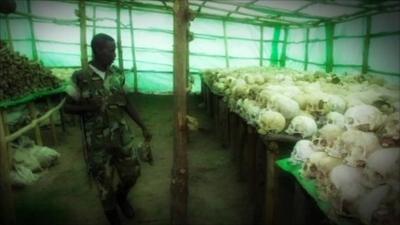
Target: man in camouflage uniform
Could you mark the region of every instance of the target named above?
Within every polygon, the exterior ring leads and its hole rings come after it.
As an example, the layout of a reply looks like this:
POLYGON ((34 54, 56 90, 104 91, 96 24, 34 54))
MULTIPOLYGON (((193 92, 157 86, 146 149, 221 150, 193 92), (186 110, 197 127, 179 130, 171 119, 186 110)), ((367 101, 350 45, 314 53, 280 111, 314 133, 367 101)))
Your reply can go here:
POLYGON ((142 122, 131 101, 127 96, 124 90, 124 77, 115 67, 111 66, 115 58, 115 42, 111 37, 105 34, 98 34, 93 37, 91 44, 93 55, 93 59, 89 64, 88 68, 77 71, 72 75, 72 81, 67 91, 69 97, 64 107, 65 111, 69 113, 78 113, 81 117, 81 124, 85 138, 86 159, 90 174, 97 185, 100 197, 106 216, 111 224, 120 224, 116 205, 119 205, 123 214, 129 218, 134 217, 134 211, 127 199, 128 192, 135 183, 140 173, 140 166, 137 157, 133 154, 132 143, 133 138, 130 130, 124 117, 125 112, 142 128, 144 138, 148 141, 151 139, 151 135, 142 122), (119 177, 119 183, 115 191, 113 183, 115 170, 119 177))

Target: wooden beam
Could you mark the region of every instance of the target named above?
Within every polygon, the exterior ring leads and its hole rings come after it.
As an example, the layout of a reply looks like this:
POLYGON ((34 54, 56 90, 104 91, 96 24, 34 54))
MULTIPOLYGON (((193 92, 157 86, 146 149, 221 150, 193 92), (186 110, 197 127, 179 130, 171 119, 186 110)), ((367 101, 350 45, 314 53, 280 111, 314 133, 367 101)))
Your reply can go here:
POLYGON ((304 64, 304 70, 307 71, 308 69, 309 53, 308 48, 309 42, 309 38, 310 28, 306 28, 306 33, 305 48, 304 64))
MULTIPOLYGON (((34 60, 38 60, 37 46, 36 43, 34 28, 33 21, 32 17, 28 17, 30 28, 31 38, 32 52, 32 56, 34 60)), ((27 2, 28 12, 31 13, 31 0, 27 0, 27 2)))
POLYGON ((80 32, 80 40, 81 60, 81 66, 85 69, 88 65, 87 45, 86 28, 86 12, 85 1, 83 0, 79 0, 79 12, 80 32))
MULTIPOLYGON (((55 145, 59 144, 58 143, 57 132, 54 119, 54 115, 52 113, 49 117, 49 121, 51 134, 54 146, 55 145)), ((51 103, 48 97, 46 100, 48 108, 50 109, 51 107, 51 103)))
POLYGON ((10 174, 10 169, 11 167, 9 159, 10 158, 8 149, 7 148, 7 142, 5 136, 5 117, 3 109, 0 109, 0 224, 14 225, 16 224, 15 209, 13 195, 11 187, 10 174))
POLYGON ((368 16, 366 19, 366 33, 364 39, 363 49, 362 68, 362 73, 364 74, 368 72, 368 64, 369 56, 371 32, 371 16, 368 16))
POLYGON ((119 68, 124 74, 123 57, 122 47, 121 30, 121 4, 120 0, 117 0, 116 6, 117 18, 117 22, 116 20, 117 26, 117 46, 118 60, 119 68))
MULTIPOLYGON (((35 136, 36 144, 42 146, 43 144, 43 142, 40 129, 40 123, 39 123, 34 127, 35 131, 35 136)), ((28 107, 30 111, 30 115, 32 119, 32 121, 35 121, 37 117, 37 111, 33 102, 30 102, 28 105, 28 107)))
POLYGON ((332 72, 333 68, 333 48, 334 42, 333 44, 334 34, 334 29, 335 25, 336 24, 328 22, 330 23, 326 23, 325 27, 326 39, 326 72, 332 72))
POLYGON ((224 19, 223 23, 223 27, 224 39, 224 45, 225 55, 225 59, 226 67, 228 68, 230 67, 229 60, 229 53, 227 39, 227 35, 226 22, 224 19))
POLYGON ((186 117, 187 113, 187 100, 186 91, 187 77, 188 44, 188 30, 190 14, 189 13, 188 0, 174 1, 174 88, 175 108, 174 119, 175 127, 173 163, 171 182, 171 224, 176 225, 183 225, 188 223, 187 218, 188 184, 188 173, 187 148, 187 121, 186 117))
POLYGON ((132 8, 129 8, 129 13, 130 27, 131 45, 131 50, 133 66, 132 71, 133 69, 134 81, 134 92, 137 93, 138 91, 138 76, 137 71, 136 56, 134 34, 134 27, 132 19, 132 8))
POLYGON ((93 8, 93 21, 92 19, 93 23, 92 21, 93 25, 93 36, 97 35, 96 34, 96 24, 97 20, 96 17, 96 13, 97 9, 96 11, 96 6, 92 6, 93 8))
POLYGON ((260 26, 260 49, 259 47, 260 53, 259 51, 260 58, 259 65, 262 66, 263 66, 264 50, 264 26, 260 26))
POLYGON ((12 38, 11 29, 9 15, 6 15, 6 22, 5 20, 6 24, 7 34, 8 42, 10 50, 14 51, 13 39, 12 38))
POLYGON ((281 53, 280 61, 280 65, 281 67, 285 67, 286 63, 286 54, 287 44, 288 34, 289 32, 288 27, 285 27, 284 30, 284 40, 281 53))

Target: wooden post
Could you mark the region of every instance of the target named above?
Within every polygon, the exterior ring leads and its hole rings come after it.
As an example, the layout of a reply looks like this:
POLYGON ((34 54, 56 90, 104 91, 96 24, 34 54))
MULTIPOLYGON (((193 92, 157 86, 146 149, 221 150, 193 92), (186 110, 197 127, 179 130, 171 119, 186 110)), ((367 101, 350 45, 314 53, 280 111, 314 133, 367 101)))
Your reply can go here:
POLYGON ((228 68, 230 67, 229 60, 229 53, 228 48, 227 37, 226 22, 227 21, 223 20, 223 26, 224 42, 225 58, 226 63, 226 67, 228 68))
POLYGON ((304 194, 305 194, 300 184, 295 179, 294 184, 294 190, 293 205, 292 203, 293 208, 293 212, 292 223, 295 224, 307 224, 306 221, 307 217, 306 216, 307 211, 306 204, 306 199, 304 194))
POLYGON ((259 65, 262 66, 263 66, 264 50, 264 27, 262 24, 260 27, 260 51, 259 55, 260 53, 260 58, 259 65))
POLYGON ((274 212, 275 202, 275 191, 276 189, 275 184, 276 186, 275 177, 275 170, 276 152, 278 147, 276 142, 269 142, 268 144, 267 142, 267 146, 266 163, 267 161, 266 170, 266 198, 265 196, 266 204, 266 224, 275 224, 274 212))
POLYGON ((6 23, 7 35, 9 47, 13 52, 14 48, 14 47, 12 39, 11 28, 9 19, 9 15, 6 15, 6 23))
POLYGON ((80 40, 81 60, 81 66, 85 69, 88 65, 87 45, 86 28, 86 12, 85 1, 83 0, 79 0, 79 11, 80 31, 80 40))
POLYGON ((238 180, 241 181, 246 181, 245 164, 245 141, 247 137, 247 123, 242 119, 244 118, 239 117, 239 125, 236 138, 237 139, 236 150, 238 157, 238 180))
POLYGON ((362 69, 362 73, 364 74, 368 73, 368 68, 369 68, 368 64, 369 56, 370 36, 371 36, 371 16, 367 16, 366 21, 366 32, 364 40, 363 51, 362 69))
POLYGON ((123 57, 122 47, 121 32, 121 4, 120 0, 117 0, 116 6, 117 16, 117 48, 118 58, 119 68, 124 74, 123 57))
POLYGON ((230 138, 231 142, 230 144, 230 148, 233 154, 232 153, 232 157, 234 161, 237 160, 237 156, 235 151, 237 142, 236 141, 236 132, 238 129, 238 117, 235 112, 230 112, 230 118, 229 116, 230 124, 230 130, 229 128, 230 134, 230 138))
POLYGON ((11 168, 9 157, 10 159, 9 152, 7 149, 7 142, 5 136, 5 128, 6 124, 4 123, 5 119, 4 117, 4 113, 2 109, 0 109, 0 224, 9 225, 16 225, 15 209, 13 196, 11 188, 10 173, 10 166, 11 168))
MULTIPOLYGON (((43 144, 40 128, 40 124, 37 124, 35 127, 35 136, 36 144, 42 146, 43 144)), ((30 111, 30 115, 33 121, 34 120, 37 118, 37 111, 35 107, 33 102, 30 102, 28 105, 30 111)))
POLYGON ((173 164, 171 180, 171 224, 175 225, 177 224, 182 225, 187 224, 188 179, 187 143, 187 122, 186 118, 187 112, 187 102, 186 89, 187 80, 188 40, 188 29, 190 14, 188 6, 188 0, 174 1, 174 87, 175 109, 174 119, 175 125, 173 164))
MULTIPOLYGON (((29 20, 31 35, 32 54, 34 60, 38 60, 38 56, 36 43, 35 38, 34 30, 33 21, 31 16, 28 17, 29 20)), ((28 13, 32 14, 31 9, 31 0, 27 0, 28 13)))
POLYGON ((306 28, 306 34, 305 49, 305 54, 304 58, 305 56, 304 63, 304 70, 307 71, 308 69, 309 53, 308 49, 309 41, 309 33, 310 29, 308 28, 306 28))
POLYGON ((130 26, 131 44, 131 49, 133 65, 134 84, 134 92, 137 93, 138 91, 138 76, 137 71, 136 56, 135 49, 134 32, 134 28, 132 20, 132 8, 130 8, 129 11, 130 26))
POLYGON ((92 23, 93 27, 93 36, 97 35, 96 34, 96 7, 94 4, 93 9, 93 25, 92 23))
POLYGON ((334 27, 334 23, 328 22, 330 23, 326 23, 325 29, 326 33, 326 72, 332 72, 333 68, 333 49, 334 27))
POLYGON ((249 175, 250 193, 252 193, 252 198, 255 199, 256 195, 256 185, 257 177, 256 179, 257 174, 256 163, 257 139, 257 135, 258 137, 257 131, 253 126, 249 126, 247 142, 247 149, 249 157, 249 175))
MULTIPOLYGON (((49 118, 50 128, 51 133, 54 146, 55 145, 59 144, 58 143, 57 135, 56 132, 57 132, 55 126, 54 120, 54 116, 52 113, 49 118)), ((47 104, 49 108, 50 110, 51 108, 51 104, 49 98, 47 98, 47 104)))
POLYGON ((286 63, 286 52, 287 44, 288 34, 289 32, 288 27, 285 27, 284 30, 284 40, 283 44, 282 49, 280 60, 280 65, 281 67, 285 67, 286 63))

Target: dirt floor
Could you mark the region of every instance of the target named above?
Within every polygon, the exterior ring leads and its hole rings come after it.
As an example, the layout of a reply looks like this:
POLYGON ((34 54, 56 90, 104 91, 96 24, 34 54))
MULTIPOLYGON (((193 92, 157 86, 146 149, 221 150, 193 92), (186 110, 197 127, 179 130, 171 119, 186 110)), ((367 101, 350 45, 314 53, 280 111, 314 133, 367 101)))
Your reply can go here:
MULTIPOLYGON (((190 96, 189 101, 189 114, 196 117, 204 131, 191 131, 188 149, 189 163, 189 195, 188 216, 189 224, 198 225, 231 224, 252 224, 252 204, 249 199, 247 186, 246 182, 238 182, 236 168, 231 159, 232 155, 229 149, 222 148, 220 141, 216 137, 215 132, 212 128, 211 119, 199 105, 201 101, 200 96, 190 96)), ((61 153, 59 164, 41 173, 42 177, 37 183, 24 189, 15 191, 17 221, 19 225, 26 224, 55 225, 63 224, 67 225, 94 224, 99 225, 108 224, 102 210, 95 186, 91 186, 88 180, 81 150, 81 134, 77 124, 73 126, 69 124, 66 128, 66 132, 60 131, 60 144, 53 147, 61 153)), ((124 224, 170 224, 170 177, 172 164, 173 110, 173 96, 152 96, 140 95, 135 97, 138 108, 145 122, 153 133, 153 145, 154 165, 142 164, 142 174, 129 196, 136 211, 136 217, 132 220, 123 219, 124 224)), ((134 125, 138 142, 142 140, 140 131, 134 125)))

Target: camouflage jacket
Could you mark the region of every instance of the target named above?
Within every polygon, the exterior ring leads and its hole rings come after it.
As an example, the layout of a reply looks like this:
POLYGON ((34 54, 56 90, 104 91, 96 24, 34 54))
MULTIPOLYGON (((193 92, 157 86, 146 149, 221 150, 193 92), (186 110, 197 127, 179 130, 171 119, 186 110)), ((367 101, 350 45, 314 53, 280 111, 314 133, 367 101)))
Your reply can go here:
POLYGON ((103 104, 100 111, 96 112, 84 113, 82 116, 86 142, 88 148, 102 149, 106 146, 119 147, 123 147, 127 148, 131 145, 132 135, 124 117, 127 100, 124 91, 124 85, 125 79, 122 73, 120 73, 116 67, 110 67, 105 73, 104 81, 100 75, 95 72, 93 68, 89 67, 86 69, 77 71, 72 75, 71 82, 72 80, 71 86, 67 92, 73 99, 83 104, 94 99, 100 99, 103 104))

